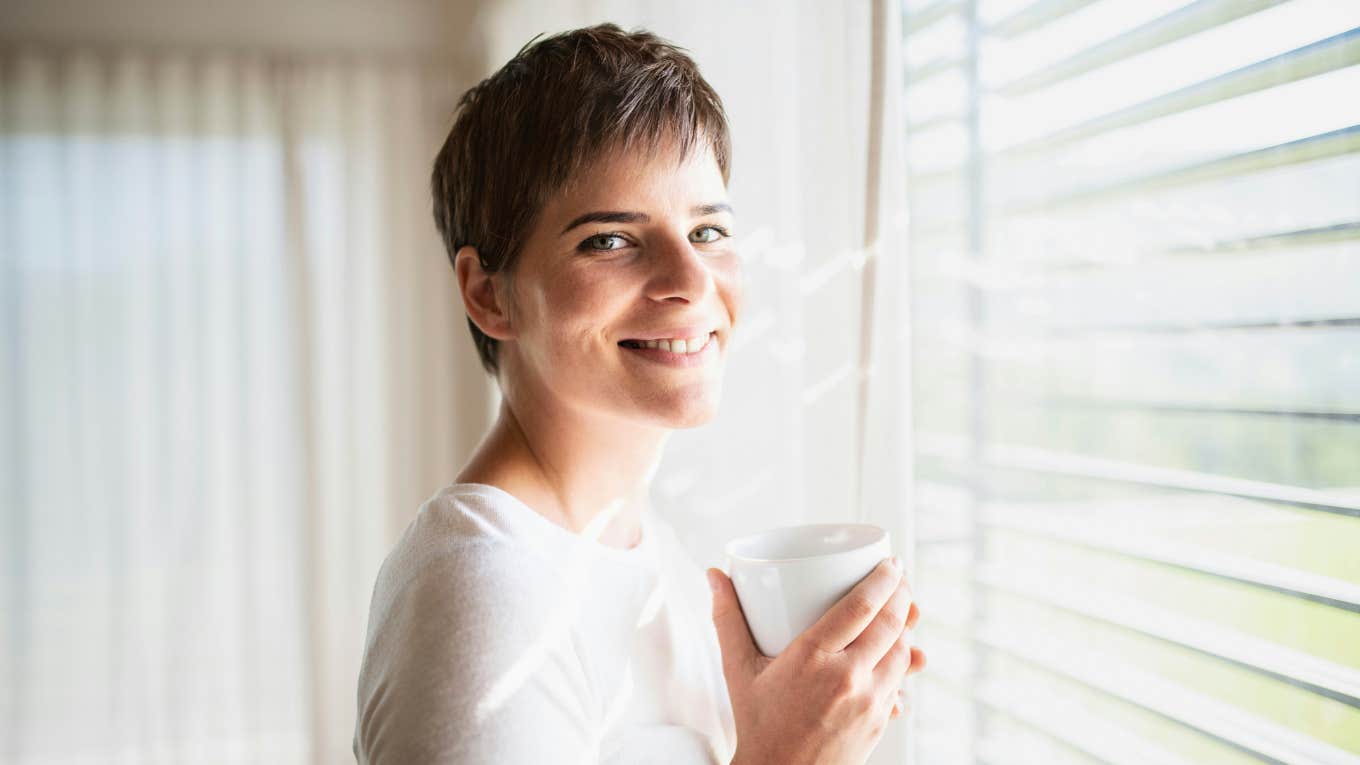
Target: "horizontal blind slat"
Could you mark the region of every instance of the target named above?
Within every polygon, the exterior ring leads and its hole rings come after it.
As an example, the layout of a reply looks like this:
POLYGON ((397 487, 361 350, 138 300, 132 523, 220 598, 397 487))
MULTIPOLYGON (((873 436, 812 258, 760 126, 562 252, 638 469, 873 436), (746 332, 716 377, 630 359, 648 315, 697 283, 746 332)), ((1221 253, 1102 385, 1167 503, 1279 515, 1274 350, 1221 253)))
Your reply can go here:
MULTIPOLYGON (((992 466, 1197 492, 1202 492, 1278 503, 1347 516, 1360 517, 1360 499, 1350 499, 1336 493, 1285 485, 1234 478, 1187 470, 1163 468, 1011 444, 990 444, 983 450, 982 463, 992 466)), ((938 435, 919 435, 917 449, 921 454, 958 460, 968 460, 968 451, 958 438, 938 435)))
POLYGON ((1057 655, 1033 636, 992 628, 978 632, 979 641, 993 651, 1012 656, 1147 710, 1267 761, 1290 765, 1304 761, 1324 765, 1360 765, 1360 757, 1214 699, 1187 687, 1139 672, 1134 668, 1116 664, 1100 653, 1076 654, 1069 650, 1057 655))
POLYGON ((1075 55, 1001 86, 997 90, 1001 93, 1012 96, 1030 92, 1114 63, 1152 49, 1221 25, 1229 21, 1281 4, 1288 0, 1198 0, 1171 13, 1092 46, 1075 55))
POLYGON ((1360 671, 1355 670, 1174 612, 1159 609, 1154 604, 1133 599, 1112 597, 1110 593, 1083 588, 1072 579, 1058 581, 1009 568, 1001 570, 992 565, 976 566, 974 581, 988 588, 1005 592, 1192 650, 1296 686, 1360 710, 1360 671))
POLYGON ((1029 203, 1015 205, 995 211, 995 215, 1002 217, 1049 211, 1066 206, 1088 205, 1116 198, 1179 186, 1203 183, 1258 171, 1360 152, 1360 124, 1353 124, 1342 128, 1255 150, 1209 160, 1112 183, 1099 185, 1029 203))
POLYGON ((997 156, 1008 157, 1049 151, 1086 138, 1304 79, 1360 63, 1360 27, 1347 31, 1278 55, 1093 118, 1050 134, 1005 148, 997 156))
MULTIPOLYGON (((944 622, 936 618, 930 626, 952 631, 964 642, 972 636, 974 644, 994 654, 1014 659, 1052 676, 1080 684, 1089 689, 1157 715, 1262 760, 1287 765, 1304 762, 1331 765, 1360 765, 1360 757, 1228 704, 1180 684, 1118 662, 1098 649, 1082 649, 1066 643, 1056 647, 1041 634, 1014 630, 995 624, 973 631, 966 621, 944 622)), ((984 693, 994 700, 1015 686, 1002 678, 976 678, 962 669, 968 665, 958 661, 942 674, 944 681, 979 700, 984 693)))
MULTIPOLYGON (((1360 585, 1247 558, 1213 552, 1200 546, 1180 545, 1159 539, 1130 537, 1126 534, 1101 533, 1073 528, 1067 515, 1060 515, 1048 520, 1040 511, 1029 509, 1023 514, 1007 511, 992 503, 981 514, 982 524, 988 527, 1030 533, 1049 539, 1177 568, 1308 600, 1351 612, 1360 613, 1360 585)), ((1342 668, 1351 675, 1351 693, 1360 690, 1360 672, 1342 668)))
POLYGON ((1007 16, 989 22, 986 18, 982 19, 987 35, 998 37, 1012 37, 1034 30, 1094 3, 1099 0, 1039 0, 1007 16))

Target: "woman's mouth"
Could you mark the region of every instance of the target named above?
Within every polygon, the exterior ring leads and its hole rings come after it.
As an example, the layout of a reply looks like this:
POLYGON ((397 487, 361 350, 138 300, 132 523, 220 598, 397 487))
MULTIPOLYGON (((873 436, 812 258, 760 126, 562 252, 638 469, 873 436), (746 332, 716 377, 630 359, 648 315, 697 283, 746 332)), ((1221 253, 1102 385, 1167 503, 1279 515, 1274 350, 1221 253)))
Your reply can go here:
POLYGON ((629 356, 637 356, 650 361, 674 367, 685 367, 698 366, 707 362, 718 350, 716 331, 712 331, 706 337, 651 340, 630 339, 619 342, 619 346, 629 351, 629 356))

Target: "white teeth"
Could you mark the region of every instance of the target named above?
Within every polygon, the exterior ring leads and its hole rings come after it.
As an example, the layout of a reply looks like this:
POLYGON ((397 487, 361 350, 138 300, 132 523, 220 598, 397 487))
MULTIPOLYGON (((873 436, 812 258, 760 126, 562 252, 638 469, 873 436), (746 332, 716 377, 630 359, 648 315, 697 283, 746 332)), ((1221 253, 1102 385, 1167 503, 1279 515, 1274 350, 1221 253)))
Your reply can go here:
POLYGON ((649 340, 640 343, 647 348, 651 348, 679 354, 692 354, 703 350, 711 338, 711 334, 692 338, 649 340))

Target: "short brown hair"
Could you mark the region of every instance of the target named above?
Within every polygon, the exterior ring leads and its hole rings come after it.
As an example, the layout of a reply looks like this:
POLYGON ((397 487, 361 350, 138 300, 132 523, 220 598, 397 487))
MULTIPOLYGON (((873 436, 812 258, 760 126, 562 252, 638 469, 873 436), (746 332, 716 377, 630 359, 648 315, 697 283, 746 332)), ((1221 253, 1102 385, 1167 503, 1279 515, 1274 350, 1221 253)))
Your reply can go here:
MULTIPOLYGON (((435 160, 431 181, 434 218, 452 263, 462 245, 476 246, 483 270, 511 274, 525 237, 548 200, 593 159, 608 151, 655 151, 664 140, 677 142, 682 159, 701 143, 712 149, 725 184, 729 179, 730 136, 723 103, 684 50, 641 28, 628 33, 613 24, 603 24, 530 41, 502 68, 464 94, 457 105, 454 124, 435 160)), ((497 341, 485 335, 468 317, 468 323, 484 367, 493 375, 497 373, 497 341)))

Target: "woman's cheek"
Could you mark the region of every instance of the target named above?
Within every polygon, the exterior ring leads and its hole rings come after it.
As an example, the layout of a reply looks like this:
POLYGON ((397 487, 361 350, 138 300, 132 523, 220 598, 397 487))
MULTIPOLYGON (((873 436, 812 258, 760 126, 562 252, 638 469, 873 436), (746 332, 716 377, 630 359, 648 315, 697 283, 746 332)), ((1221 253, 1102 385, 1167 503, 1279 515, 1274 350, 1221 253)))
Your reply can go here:
POLYGON ((745 273, 740 260, 734 257, 730 268, 722 282, 725 286, 724 293, 724 300, 732 327, 735 329, 738 319, 741 314, 744 300, 745 284, 745 273))

